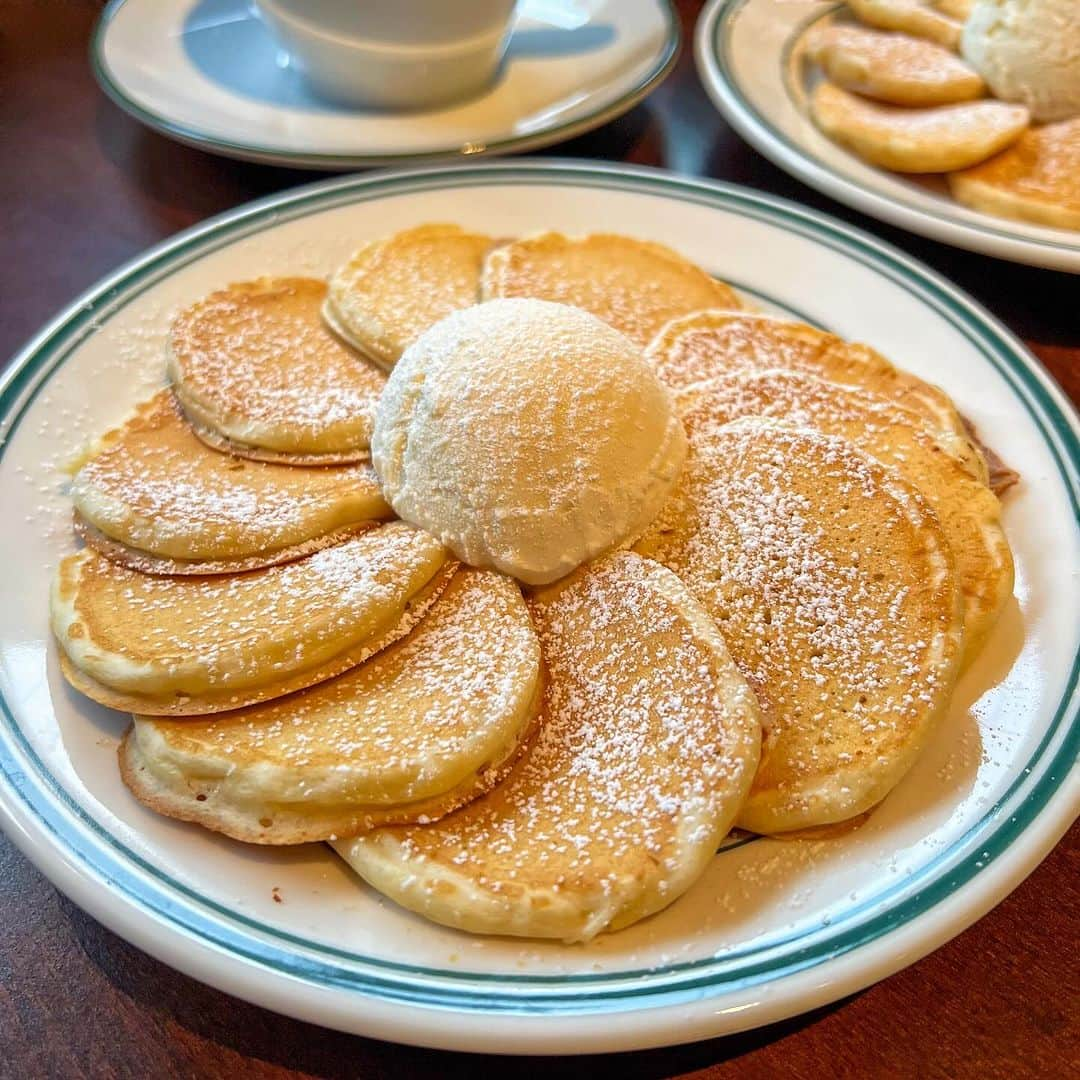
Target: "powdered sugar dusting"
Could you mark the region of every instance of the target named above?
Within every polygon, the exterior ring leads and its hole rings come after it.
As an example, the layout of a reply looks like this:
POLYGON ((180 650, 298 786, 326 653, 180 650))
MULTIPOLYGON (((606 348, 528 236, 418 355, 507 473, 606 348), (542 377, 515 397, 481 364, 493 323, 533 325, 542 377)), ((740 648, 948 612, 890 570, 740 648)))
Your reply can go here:
POLYGON ((674 389, 681 389, 723 374, 777 368, 814 371, 819 369, 819 359, 831 342, 838 340, 831 335, 803 324, 791 323, 771 317, 732 312, 698 312, 672 323, 649 345, 645 354, 662 380, 674 389))
POLYGON ((572 239, 557 233, 546 233, 509 244, 489 255, 484 277, 484 298, 509 297, 531 297, 577 306, 599 317, 644 346, 668 320, 704 308, 739 308, 739 301, 732 290, 674 252, 659 245, 611 234, 596 234, 572 239))
MULTIPOLYGON (((281 701, 245 709, 211 721, 157 722, 172 744, 219 758, 223 756, 297 769, 305 799, 344 797, 373 804, 411 801, 446 789, 449 776, 477 769, 516 738, 534 692, 540 669, 540 648, 518 587, 507 578, 483 571, 461 570, 424 620, 406 638, 349 673, 281 701)), ((259 777, 253 774, 245 783, 257 786, 259 777)))
POLYGON ((401 523, 391 523, 298 561, 247 574, 177 578, 153 577, 127 570, 86 549, 61 569, 78 568, 73 612, 85 629, 71 638, 87 638, 99 650, 119 656, 134 665, 151 665, 154 674, 179 690, 221 689, 283 679, 289 673, 313 667, 365 639, 389 613, 400 612, 409 597, 423 586, 442 562, 442 549, 432 538, 401 523))
POLYGON ((866 345, 850 342, 812 327, 768 316, 725 312, 699 312, 670 324, 651 344, 645 354, 662 380, 674 389, 683 389, 719 376, 783 369, 815 375, 834 383, 863 387, 916 412, 942 431, 966 438, 963 422, 948 395, 937 387, 893 366, 888 360, 866 345))
POLYGON ((493 243, 490 238, 449 225, 424 225, 365 245, 330 278, 330 296, 334 315, 369 354, 391 367, 403 349, 429 327, 450 313, 477 302, 482 259, 493 243))
POLYGON ((654 886, 662 893, 700 846, 714 844, 717 819, 738 795, 756 716, 748 687, 724 671, 722 663, 687 624, 677 605, 654 584, 658 569, 628 552, 591 565, 569 584, 533 606, 549 676, 541 730, 525 761, 496 792, 432 827, 397 831, 411 860, 441 859, 474 878, 479 887, 512 900, 530 887, 597 897, 654 886))
POLYGON ((177 317, 170 338, 172 360, 181 390, 217 419, 219 430, 227 435, 244 426, 259 426, 305 439, 332 438, 335 445, 321 448, 338 450, 367 446, 374 409, 386 376, 346 347, 323 325, 320 308, 327 292, 324 282, 292 277, 234 286, 212 294, 177 317))
POLYGON ((934 432, 922 416, 889 399, 861 389, 828 383, 802 372, 774 371, 760 373, 719 376, 678 393, 677 406, 688 431, 706 433, 743 416, 777 417, 844 438, 873 457, 896 470, 920 491, 934 510, 954 556, 964 604, 965 648, 978 649, 1008 590, 1012 563, 998 522, 1000 506, 983 483, 969 443, 934 432))
POLYGON ((73 483, 74 504, 87 519, 108 534, 142 548, 183 557, 212 557, 224 550, 231 554, 266 551, 305 540, 330 528, 388 514, 370 465, 296 469, 288 466, 240 460, 207 448, 191 431, 178 412, 170 392, 164 390, 143 405, 125 426, 105 437, 103 449, 80 470, 73 483))
POLYGON ((891 457, 902 452, 895 444, 909 439, 903 428, 928 430, 924 418, 888 399, 858 388, 830 383, 804 372, 776 369, 763 371, 728 372, 703 381, 676 394, 677 408, 688 431, 710 430, 742 417, 753 416, 773 417, 847 438, 875 456, 891 457))
POLYGON ((706 433, 696 431, 680 489, 640 546, 674 570, 715 617, 736 661, 758 695, 766 729, 765 750, 754 791, 778 788, 787 793, 790 809, 801 809, 804 784, 819 776, 842 776, 849 766, 870 766, 881 757, 902 756, 909 741, 918 738, 949 692, 960 628, 946 544, 921 497, 840 439, 757 420, 746 420, 706 433))

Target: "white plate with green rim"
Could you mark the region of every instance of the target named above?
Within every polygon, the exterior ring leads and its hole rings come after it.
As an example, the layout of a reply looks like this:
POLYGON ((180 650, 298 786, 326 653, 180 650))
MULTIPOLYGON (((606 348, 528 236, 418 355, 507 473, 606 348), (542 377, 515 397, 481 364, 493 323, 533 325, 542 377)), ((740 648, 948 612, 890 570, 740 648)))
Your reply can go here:
POLYGON ((781 168, 820 191, 867 214, 920 235, 972 251, 1050 269, 1080 272, 1080 231, 1058 229, 991 215, 963 206, 950 197, 943 177, 907 177, 872 166, 824 135, 810 119, 806 102, 814 74, 802 55, 806 33, 821 21, 844 16, 845 5, 823 0, 712 0, 698 21, 695 33, 695 57, 700 77, 712 101, 743 137, 781 168))
POLYGON ((672 70, 680 47, 679 23, 669 0, 523 0, 497 79, 489 91, 466 102, 438 109, 403 112, 351 109, 323 101, 310 90, 288 56, 255 13, 250 0, 186 0, 175 5, 148 0, 111 0, 96 26, 90 49, 92 67, 103 90, 123 109, 147 125, 179 141, 231 157, 298 168, 341 170, 532 150, 579 135, 620 116, 644 98, 672 70))
POLYGON ((750 190, 621 166, 554 162, 492 164, 337 179, 250 204, 162 243, 88 291, 41 331, 7 371, 0 389, 0 499, 9 525, 0 536, 0 817, 15 842, 72 899, 137 946, 205 982, 283 1013, 365 1035, 462 1050, 542 1053, 626 1050, 703 1038, 764 1024, 838 999, 916 960, 980 917, 1034 869, 1078 811, 1080 600, 1080 424, 1065 398, 1021 344, 961 292, 902 253, 829 217, 750 190), (65 689, 47 627, 47 589, 54 565, 73 546, 62 462, 161 383, 163 337, 174 310, 224 283, 261 274, 326 273, 367 238, 426 221, 453 221, 503 237, 543 229, 621 231, 669 244, 736 285, 747 299, 871 343, 900 364, 943 385, 1024 480, 1006 498, 1005 523, 1017 557, 1017 592, 986 652, 960 684, 951 714, 914 770, 859 831, 827 841, 761 839, 728 844, 690 892, 653 919, 584 946, 476 938, 429 924, 376 897, 323 845, 276 851, 247 847, 153 814, 128 795, 118 776, 114 750, 126 720, 65 689))

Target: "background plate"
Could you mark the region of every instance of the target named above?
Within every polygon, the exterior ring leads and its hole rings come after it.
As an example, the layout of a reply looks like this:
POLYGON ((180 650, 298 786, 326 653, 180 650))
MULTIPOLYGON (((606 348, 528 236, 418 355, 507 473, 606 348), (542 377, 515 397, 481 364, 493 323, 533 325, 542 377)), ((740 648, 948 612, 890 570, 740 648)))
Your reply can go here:
POLYGON ((175 967, 231 993, 301 1018, 363 1034, 455 1049, 554 1053, 630 1049, 712 1036, 776 1020, 843 996, 914 961, 982 915, 1032 869, 1074 818, 1080 798, 1076 765, 1080 535, 1078 422, 1060 393, 1020 344, 962 294, 897 251, 824 216, 758 193, 644 170, 568 163, 492 165, 340 179, 251 204, 161 244, 81 297, 32 341, 0 385, 0 501, 9 525, 0 535, 0 816, 14 840, 59 887, 113 930, 175 967), (47 627, 47 587, 56 560, 73 546, 62 462, 160 384, 164 333, 175 310, 223 283, 265 273, 327 273, 365 239, 424 221, 454 221, 501 236, 553 227, 570 231, 619 230, 667 243, 734 283, 747 297, 875 345, 898 363, 943 385, 1025 480, 1007 499, 1005 522, 1017 557, 1017 594, 986 652, 960 684, 950 716, 918 765, 861 830, 828 842, 756 840, 726 847, 691 892, 658 917, 584 947, 475 938, 426 923, 379 899, 322 845, 277 851, 246 847, 153 814, 132 799, 120 783, 113 755, 125 720, 68 691, 59 674, 47 627))
POLYGON ((184 143, 227 156, 287 166, 338 170, 536 149, 590 130, 628 111, 670 72, 679 51, 680 29, 669 0, 525 0, 495 85, 487 93, 455 106, 418 112, 367 111, 336 106, 314 97, 247 0, 185 0, 181 3, 160 3, 155 0, 112 0, 96 27, 90 50, 95 75, 105 92, 136 119, 184 143))
POLYGON ((742 136, 780 167, 820 191, 867 214, 919 234, 966 249, 1045 268, 1080 272, 1080 232, 1056 229, 990 215, 962 206, 948 195, 942 180, 915 180, 871 166, 818 131, 805 109, 805 73, 798 44, 807 27, 844 7, 833 0, 712 0, 698 21, 695 36, 695 57, 699 73, 711 100, 742 136))

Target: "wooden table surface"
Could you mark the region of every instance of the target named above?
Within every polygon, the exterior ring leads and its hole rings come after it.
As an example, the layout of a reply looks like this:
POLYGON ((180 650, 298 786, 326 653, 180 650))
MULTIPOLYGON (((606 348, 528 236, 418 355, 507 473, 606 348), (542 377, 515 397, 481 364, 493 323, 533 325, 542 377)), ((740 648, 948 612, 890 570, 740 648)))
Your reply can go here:
MULTIPOLYGON (((488 1069, 528 1075, 659 1077, 682 1075, 760 1077, 1064 1077, 1080 1067, 1080 830, 1077 825, 1027 881, 973 928, 907 970, 837 1005, 758 1031, 686 1047, 597 1058, 510 1061, 400 1047, 322 1030, 235 1000, 171 971, 110 933, 56 892, 4 838, 0 837, 0 1077, 337 1077, 466 1076, 488 1069)), ((0 197, 3 249, 0 265, 0 364, 67 300, 143 248, 191 224, 250 199, 315 179, 314 174, 237 163, 180 146, 140 126, 102 97, 87 65, 87 38, 102 5, 85 0, 5 0, 0 7, 0 197)), ((641 107, 597 132, 554 149, 552 153, 662 165, 674 171, 740 182, 816 206, 884 237, 930 264, 976 297, 1028 343, 1076 402, 1080 399, 1080 278, 989 259, 915 238, 854 213, 787 177, 742 142, 710 106, 685 48, 677 70, 641 107)), ((699 3, 680 3, 687 43, 699 3)))

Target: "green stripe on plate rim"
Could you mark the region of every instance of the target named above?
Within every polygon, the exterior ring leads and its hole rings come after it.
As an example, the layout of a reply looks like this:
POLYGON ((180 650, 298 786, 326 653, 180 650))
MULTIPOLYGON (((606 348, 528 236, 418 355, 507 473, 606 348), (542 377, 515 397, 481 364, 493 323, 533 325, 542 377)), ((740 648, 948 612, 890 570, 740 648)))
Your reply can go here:
MULTIPOLYGON (((710 44, 717 72, 729 94, 755 123, 769 134, 774 141, 784 146, 794 155, 826 172, 838 181, 850 187, 859 187, 856 181, 831 167, 826 161, 803 150, 751 103, 734 77, 735 68, 731 60, 730 44, 734 25, 740 11, 750 0, 721 0, 713 23, 710 44)), ((869 192, 877 198, 900 205, 952 227, 959 226, 1014 242, 1022 242, 1070 252, 1078 251, 1077 244, 1040 237, 1036 238, 1007 231, 988 222, 974 223, 952 217, 892 194, 869 192)), ((795 34, 785 43, 781 53, 781 80, 785 93, 797 107, 785 74, 789 57, 797 39, 812 25, 844 5, 839 3, 829 10, 809 17, 798 25, 795 34)))
MULTIPOLYGON (((1005 852, 1059 787, 1080 749, 1079 654, 1052 722, 1026 766, 992 808, 959 839, 910 878, 859 903, 827 927, 770 939, 746 950, 652 969, 572 976, 477 973, 443 970, 367 957, 293 935, 225 908, 168 876, 108 833, 69 796, 42 763, 2 700, 3 728, 11 739, 0 742, 0 775, 11 791, 66 850, 135 905, 167 923, 246 960, 290 976, 391 1001, 472 1011, 567 1015, 674 1004, 775 980, 862 947, 933 908, 1005 852), (1061 741, 1051 761, 1042 761, 1054 741, 1061 741), (901 891, 912 894, 882 911, 901 891), (993 823, 997 826, 987 839, 980 834, 993 823)), ((553 162, 542 164, 500 164, 328 181, 270 198, 212 220, 152 249, 79 298, 35 339, 16 360, 0 391, 0 458, 26 410, 50 376, 93 329, 162 278, 198 258, 268 226, 355 202, 440 188, 508 184, 589 187, 674 198, 753 218, 819 242, 907 289, 961 331, 1007 381, 1041 430, 1067 488, 1074 520, 1080 525, 1080 439, 1064 402, 1020 344, 952 286, 890 246, 827 217, 779 199, 727 185, 676 178, 650 170, 553 162)))
POLYGON ((681 50, 682 38, 680 22, 671 0, 658 0, 664 14, 666 27, 665 45, 652 68, 635 86, 607 105, 585 116, 533 133, 496 140, 485 144, 482 149, 453 147, 430 151, 369 154, 361 153, 318 154, 294 151, 263 144, 238 142, 207 134, 186 125, 177 123, 132 98, 110 70, 104 56, 104 40, 113 18, 129 0, 110 0, 96 23, 89 45, 89 57, 91 68, 101 88, 118 107, 149 127, 187 144, 213 152, 221 152, 265 163, 314 168, 340 169, 424 163, 493 155, 536 149, 586 133, 619 116, 639 102, 673 70, 681 50))

